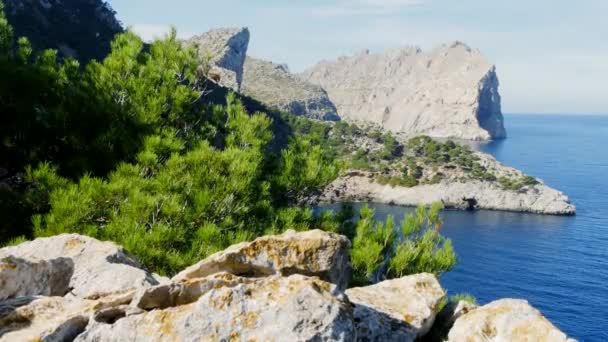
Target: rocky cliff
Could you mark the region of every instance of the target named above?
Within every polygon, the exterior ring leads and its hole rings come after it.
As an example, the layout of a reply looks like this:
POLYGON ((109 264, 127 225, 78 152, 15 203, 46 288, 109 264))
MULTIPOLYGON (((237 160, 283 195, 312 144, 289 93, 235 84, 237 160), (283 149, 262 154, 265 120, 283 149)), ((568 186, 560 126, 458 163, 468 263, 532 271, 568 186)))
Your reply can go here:
POLYGON ((289 72, 288 66, 248 57, 245 62, 243 84, 241 89, 242 93, 266 104, 267 105, 292 114, 299 115, 321 120, 339 120, 335 106, 328 97, 326 92, 320 87, 304 81, 289 72))
POLYGON ((240 90, 243 79, 243 69, 247 52, 250 36, 248 28, 219 28, 188 39, 185 43, 188 45, 193 45, 197 46, 199 54, 202 58, 210 57, 211 70, 209 72, 216 81, 221 85, 238 92, 240 90))
POLYGON ((434 49, 426 53, 415 47, 406 47, 376 54, 366 51, 350 57, 342 57, 334 61, 323 61, 301 74, 302 78, 325 89, 338 111, 340 117, 355 121, 371 122, 380 125, 385 129, 410 135, 427 135, 435 137, 448 137, 478 140, 506 138, 498 87, 498 80, 495 69, 479 51, 457 42, 434 49))
POLYGON ((92 59, 102 60, 110 51, 110 44, 115 35, 123 31, 122 26, 115 17, 115 13, 105 1, 99 0, 4 0, 7 19, 18 37, 25 36, 30 40, 34 49, 38 51, 51 48, 59 51, 60 55, 72 57, 78 59, 81 63, 85 63, 92 59))
POLYGON ((149 273, 120 246, 73 234, 41 239, 0 250, 0 341, 264 341, 275 340, 298 341, 413 341, 421 339, 459 341, 572 341, 524 300, 500 300, 481 307, 461 302, 448 305, 439 312, 446 293, 433 274, 420 274, 384 281, 374 285, 344 290, 350 278, 349 252, 350 242, 345 237, 316 230, 299 233, 290 231, 280 235, 263 237, 251 242, 238 244, 197 263, 169 280, 149 273))

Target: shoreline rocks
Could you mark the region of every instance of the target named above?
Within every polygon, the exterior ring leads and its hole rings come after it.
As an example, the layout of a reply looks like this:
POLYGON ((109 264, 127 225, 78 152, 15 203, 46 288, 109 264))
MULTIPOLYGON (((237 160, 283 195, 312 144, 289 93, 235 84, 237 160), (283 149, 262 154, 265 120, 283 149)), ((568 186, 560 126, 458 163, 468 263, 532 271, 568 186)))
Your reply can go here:
POLYGON ((39 239, 16 246, 1 249, 0 280, 6 273, 18 279, 32 279, 0 300, 0 341, 164 341, 168 340, 237 341, 287 340, 292 341, 412 341, 431 338, 438 329, 452 341, 482 341, 487 335, 496 340, 527 341, 548 338, 552 341, 571 342, 536 310, 522 300, 501 300, 476 309, 441 311, 443 316, 435 323, 445 292, 433 274, 417 274, 343 291, 350 277, 349 256, 350 242, 344 236, 320 231, 295 232, 289 231, 281 235, 261 237, 252 242, 235 245, 194 265, 174 278, 155 284, 138 282, 136 277, 129 277, 132 286, 119 286, 116 291, 83 298, 68 293, 62 297, 67 280, 77 286, 82 266, 88 264, 89 280, 99 284, 99 288, 106 288, 126 273, 116 273, 114 278, 106 277, 107 271, 115 271, 113 265, 96 261, 101 257, 107 261, 128 262, 137 276, 141 270, 136 260, 126 257, 127 253, 119 246, 74 234, 39 239), (50 259, 51 250, 65 255, 64 260, 37 262, 17 259, 12 253, 34 252, 33 247, 38 247, 42 255, 50 259), (65 280, 57 291, 30 283, 38 280, 29 277, 35 267, 41 267, 39 276, 65 280), (46 267, 53 262, 73 264, 75 272, 59 267, 46 267), (253 269, 266 272, 240 272, 253 269), (117 259, 116 250, 124 253, 117 259), (86 264, 81 258, 92 260, 86 264))
POLYGON ((448 335, 448 342, 470 341, 474 342, 493 341, 541 341, 564 342, 574 342, 552 324, 537 310, 531 307, 526 300, 506 299, 501 299, 472 310, 457 318, 448 335))
POLYGON ((318 197, 306 199, 307 203, 364 202, 372 202, 406 206, 428 205, 438 201, 442 202, 447 209, 472 210, 489 210, 519 212, 552 215, 575 215, 576 209, 564 194, 545 185, 540 184, 525 192, 505 190, 486 182, 476 181, 461 183, 444 183, 429 185, 419 185, 411 188, 378 184, 367 176, 343 176, 332 182, 318 197))
MULTIPOLYGON (((310 204, 344 202, 373 202, 406 206, 428 205, 434 202, 441 201, 447 209, 474 210, 490 210, 520 212, 554 215, 576 215, 576 208, 565 194, 546 185, 538 178, 538 184, 523 187, 518 190, 511 190, 502 188, 499 183, 472 179, 464 179, 461 174, 451 176, 448 170, 441 170, 446 174, 446 178, 437 184, 422 184, 411 187, 384 185, 375 181, 374 175, 368 172, 353 170, 335 180, 319 193, 304 200, 310 204)), ((476 152, 481 164, 486 168, 495 172, 498 177, 520 178, 526 175, 522 172, 512 167, 505 166, 489 155, 480 152, 476 152)))

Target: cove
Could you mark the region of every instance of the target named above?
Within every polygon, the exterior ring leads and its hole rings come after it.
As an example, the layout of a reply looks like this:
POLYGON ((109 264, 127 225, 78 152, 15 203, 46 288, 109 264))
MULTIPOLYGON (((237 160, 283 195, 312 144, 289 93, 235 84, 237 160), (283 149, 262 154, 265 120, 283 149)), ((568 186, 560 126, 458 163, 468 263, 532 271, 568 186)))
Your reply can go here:
MULTIPOLYGON (((582 341, 608 341, 608 286, 608 202, 608 117, 577 115, 543 115, 519 114, 506 116, 508 139, 484 144, 474 144, 473 148, 492 154, 500 161, 542 179, 549 185, 566 193, 577 207, 577 215, 573 217, 552 216, 492 211, 444 211, 442 233, 453 241, 459 260, 455 269, 441 277, 442 285, 452 294, 469 291, 482 304, 503 297, 523 298, 542 311, 544 315, 567 334, 582 341)), ((377 219, 385 219, 390 213, 397 221, 414 209, 380 204, 370 204, 376 211, 377 219)), ((321 206, 327 209, 338 209, 339 204, 321 206)), ((354 208, 358 209, 363 205, 355 202, 354 208)))

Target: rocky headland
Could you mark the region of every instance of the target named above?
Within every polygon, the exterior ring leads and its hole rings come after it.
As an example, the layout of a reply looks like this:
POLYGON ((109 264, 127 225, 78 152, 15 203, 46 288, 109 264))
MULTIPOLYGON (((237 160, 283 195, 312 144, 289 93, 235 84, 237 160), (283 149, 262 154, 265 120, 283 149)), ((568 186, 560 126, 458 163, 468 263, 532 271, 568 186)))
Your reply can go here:
POLYGON ((501 100, 498 90, 498 80, 495 68, 480 52, 460 42, 456 42, 439 47, 427 53, 416 47, 404 47, 376 54, 365 51, 350 57, 341 57, 334 61, 323 61, 299 75, 305 80, 323 87, 336 107, 340 117, 358 122, 373 122, 387 130, 411 135, 426 135, 434 137, 479 140, 499 139, 506 137, 501 110, 501 100))
POLYGON ((543 184, 539 184, 519 191, 505 190, 496 185, 481 181, 454 182, 444 181, 438 184, 425 184, 412 187, 394 186, 378 183, 371 174, 366 172, 350 171, 344 176, 340 177, 333 182, 319 195, 312 198, 312 203, 355 202, 372 202, 406 206, 416 206, 420 204, 429 204, 439 201, 447 208, 467 210, 477 210, 481 209, 520 212, 555 215, 573 215, 577 212, 575 206, 571 204, 567 196, 562 193, 543 184))
MULTIPOLYGON (((292 75, 287 66, 246 56, 250 32, 246 28, 215 30, 189 40, 198 45, 201 55, 214 50, 213 68, 223 69, 229 81, 222 76, 220 83, 280 111, 319 120, 339 120, 343 118, 356 124, 369 132, 377 130, 392 131, 402 140, 422 134, 434 137, 452 137, 476 140, 506 138, 495 69, 479 51, 459 42, 442 46, 428 53, 414 47, 392 50, 383 54, 362 53, 352 57, 344 57, 335 62, 323 62, 300 75, 292 75)), ((352 169, 322 191, 304 200, 309 203, 345 201, 370 201, 403 205, 413 205, 442 201, 446 207, 462 209, 486 209, 564 215, 573 215, 576 210, 564 194, 547 186, 540 180, 526 186, 507 189, 497 181, 501 178, 515 181, 526 176, 521 171, 504 166, 488 155, 476 152, 475 157, 484 173, 490 169, 493 179, 464 177, 466 172, 461 168, 447 167, 426 169, 427 182, 406 187, 378 182, 376 175, 352 169), (441 175, 441 181, 428 182, 436 175, 441 175)), ((368 154, 382 148, 374 139, 354 137, 345 149, 351 154, 361 150, 368 154)), ((399 170, 391 170, 388 176, 393 176, 399 170)))
POLYGON ((432 341, 572 341, 524 300, 503 299, 479 307, 465 302, 444 303, 446 292, 433 274, 415 274, 363 287, 347 288, 350 277, 349 240, 341 235, 315 230, 300 233, 289 231, 281 235, 261 237, 252 242, 242 243, 204 259, 170 279, 151 274, 120 246, 74 234, 42 238, 13 247, 0 249, 0 335, 0 341, 263 341, 272 340, 307 341, 414 341, 420 339, 432 341))

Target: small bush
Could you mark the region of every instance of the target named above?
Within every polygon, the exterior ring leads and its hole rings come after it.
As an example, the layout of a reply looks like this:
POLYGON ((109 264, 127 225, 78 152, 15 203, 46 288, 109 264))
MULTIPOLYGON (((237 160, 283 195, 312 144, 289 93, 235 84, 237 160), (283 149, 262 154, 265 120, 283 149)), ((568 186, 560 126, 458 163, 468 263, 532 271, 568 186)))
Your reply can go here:
POLYGON ((418 207, 415 214, 407 215, 401 224, 401 236, 396 235, 393 216, 389 216, 385 223, 373 221, 374 211, 365 206, 361 211, 360 218, 357 224, 357 234, 354 240, 351 255, 354 273, 354 282, 358 285, 388 278, 395 278, 417 273, 426 272, 438 274, 449 271, 456 264, 457 260, 450 241, 439 234, 442 222, 439 215, 442 205, 437 203, 428 208, 422 206, 418 207))

